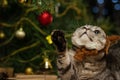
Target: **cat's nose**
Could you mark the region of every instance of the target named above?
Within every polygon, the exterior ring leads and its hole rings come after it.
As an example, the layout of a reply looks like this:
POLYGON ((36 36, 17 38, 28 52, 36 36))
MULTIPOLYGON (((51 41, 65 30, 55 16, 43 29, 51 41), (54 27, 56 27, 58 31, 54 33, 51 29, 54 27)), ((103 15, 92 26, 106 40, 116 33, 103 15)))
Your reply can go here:
POLYGON ((91 28, 87 27, 83 27, 83 29, 89 30, 91 28))

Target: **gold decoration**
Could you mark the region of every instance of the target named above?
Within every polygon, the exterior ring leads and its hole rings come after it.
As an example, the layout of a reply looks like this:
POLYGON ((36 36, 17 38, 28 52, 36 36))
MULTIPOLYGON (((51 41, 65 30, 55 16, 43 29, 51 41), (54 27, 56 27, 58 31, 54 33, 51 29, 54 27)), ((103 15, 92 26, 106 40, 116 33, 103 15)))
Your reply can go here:
POLYGON ((6 0, 2 0, 2 7, 6 7, 8 5, 8 1, 6 0))
POLYGON ((0 39, 6 38, 5 37, 5 35, 3 31, 0 31, 0 39))
POLYGON ((33 69, 31 67, 27 67, 25 71, 25 74, 29 75, 33 74, 33 69))
POLYGON ((45 58, 44 59, 45 65, 45 69, 47 69, 51 68, 52 70, 52 66, 50 61, 47 57, 45 58))
POLYGON ((46 39, 50 45, 51 44, 53 43, 51 37, 51 35, 48 35, 46 38, 46 39))
POLYGON ((20 29, 16 31, 15 36, 20 39, 24 38, 26 34, 25 33, 23 30, 22 26, 20 29))
POLYGON ((40 5, 42 5, 42 1, 41 0, 37 0, 37 4, 40 5))
POLYGON ((18 2, 24 4, 24 3, 27 4, 27 3, 30 4, 32 3, 32 0, 18 0, 18 2))
POLYGON ((19 3, 25 3, 27 1, 25 0, 18 0, 19 3))
POLYGON ((79 16, 81 12, 79 8, 75 5, 69 5, 62 13, 56 14, 56 17, 61 17, 67 14, 68 11, 72 9, 76 11, 79 16))
MULTIPOLYGON (((10 55, 0 58, 0 61, 2 61, 5 60, 3 61, 7 60, 7 62, 10 57, 20 53, 21 52, 32 48, 41 44, 40 43, 39 41, 36 42, 29 45, 16 50, 11 53, 10 54, 10 55)), ((32 60, 33 60, 33 59, 32 58, 32 60)))
POLYGON ((68 2, 64 0, 58 0, 59 3, 55 6, 56 17, 63 17, 63 16, 68 14, 66 13, 70 10, 72 10, 76 12, 77 14, 76 20, 77 19, 79 19, 81 14, 81 10, 78 6, 77 4, 78 4, 76 0, 72 2, 68 2), (65 10, 62 12, 60 14, 58 10, 61 5, 63 5, 67 6, 65 10))

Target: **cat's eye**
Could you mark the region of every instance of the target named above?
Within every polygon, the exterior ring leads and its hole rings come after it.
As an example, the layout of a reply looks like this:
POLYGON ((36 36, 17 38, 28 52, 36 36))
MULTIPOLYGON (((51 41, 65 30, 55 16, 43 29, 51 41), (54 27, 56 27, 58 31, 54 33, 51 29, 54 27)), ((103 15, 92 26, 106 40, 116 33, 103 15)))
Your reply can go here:
POLYGON ((99 34, 101 32, 99 30, 95 30, 94 32, 95 34, 99 34))

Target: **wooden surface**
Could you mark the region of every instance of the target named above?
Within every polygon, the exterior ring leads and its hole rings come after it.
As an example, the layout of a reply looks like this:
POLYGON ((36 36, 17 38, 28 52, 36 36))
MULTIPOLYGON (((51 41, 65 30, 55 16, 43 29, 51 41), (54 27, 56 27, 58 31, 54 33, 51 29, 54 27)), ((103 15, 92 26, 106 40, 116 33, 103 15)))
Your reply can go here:
POLYGON ((57 80, 57 76, 55 75, 50 75, 46 74, 42 75, 31 75, 19 74, 15 74, 17 75, 13 78, 9 78, 9 80, 57 80))
POLYGON ((10 77, 14 76, 13 75, 14 69, 10 67, 0 67, 0 73, 4 73, 3 72, 5 73, 10 77))

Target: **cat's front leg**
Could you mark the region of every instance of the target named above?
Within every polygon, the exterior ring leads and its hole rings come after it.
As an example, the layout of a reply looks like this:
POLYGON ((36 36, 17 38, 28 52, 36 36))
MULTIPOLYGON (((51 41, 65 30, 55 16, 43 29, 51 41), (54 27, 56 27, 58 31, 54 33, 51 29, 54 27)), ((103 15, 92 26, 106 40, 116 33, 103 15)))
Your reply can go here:
POLYGON ((67 50, 66 49, 66 41, 64 36, 64 32, 59 30, 54 30, 52 33, 52 40, 56 47, 58 52, 60 52, 57 54, 61 54, 59 53, 63 54, 65 53, 61 53, 67 50))
POLYGON ((56 65, 60 64, 61 67, 64 67, 68 65, 70 61, 69 59, 69 55, 67 53, 67 48, 66 50, 67 46, 66 48, 66 42, 64 32, 59 30, 54 30, 52 33, 52 40, 55 45, 57 49, 58 54, 56 55, 58 55, 57 60, 58 60, 58 64, 56 65))
POLYGON ((70 80, 72 74, 71 73, 71 67, 72 69, 71 63, 70 56, 68 51, 66 45, 65 35, 64 35, 63 31, 58 30, 54 30, 52 33, 52 40, 55 45, 57 49, 58 53, 57 55, 58 55, 57 59, 58 73, 61 79, 64 80, 70 80))

